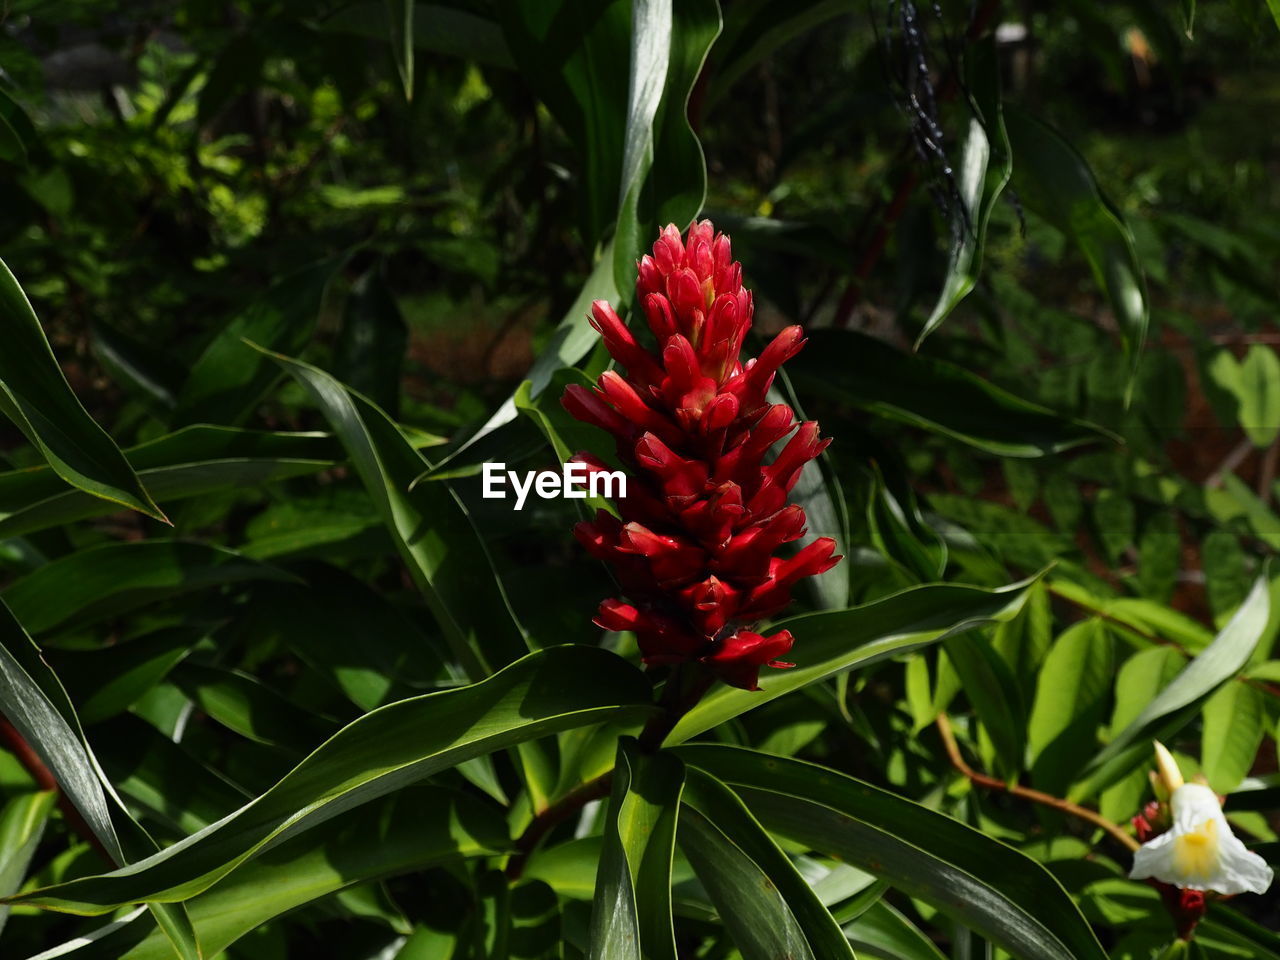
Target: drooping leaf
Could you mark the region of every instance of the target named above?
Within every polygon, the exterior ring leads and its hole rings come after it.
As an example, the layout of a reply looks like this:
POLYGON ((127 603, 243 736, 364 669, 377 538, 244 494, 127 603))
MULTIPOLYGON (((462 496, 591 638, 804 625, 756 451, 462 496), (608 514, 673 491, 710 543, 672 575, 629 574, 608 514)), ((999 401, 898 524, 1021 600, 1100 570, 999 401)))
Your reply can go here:
MULTIPOLYGON (((360 882, 405 873, 481 855, 501 852, 507 845, 505 826, 498 811, 471 798, 439 787, 414 787, 368 808, 345 813, 307 835, 283 843, 235 869, 215 885, 189 902, 189 913, 206 956, 214 956, 252 930, 275 917, 360 882)), ((166 941, 139 918, 65 954, 71 960, 170 960, 166 941)))
POLYGON ((1167 739, 1192 718, 1199 703, 1224 683, 1231 681, 1246 664, 1268 621, 1270 600, 1266 575, 1257 580, 1241 607, 1208 647, 1189 663, 1146 707, 1132 722, 1089 762, 1070 795, 1075 800, 1084 799, 1115 782, 1149 757, 1152 739, 1167 739))
MULTIPOLYGON (((111 861, 118 866, 158 849, 148 834, 129 816, 117 794, 109 786, 84 736, 72 706, 60 682, 40 657, 40 651, 4 603, 0 600, 0 711, 45 765, 111 861), (111 809, 118 810, 118 819, 113 820, 111 809)), ((180 960, 199 960, 201 955, 188 917, 182 905, 150 904, 151 911, 180 960)))
MULTIPOLYGON (((325 469, 341 456, 341 450, 331 437, 317 433, 277 433, 200 425, 188 427, 124 451, 131 464, 155 496, 169 503, 230 489, 264 484, 325 469)), ((118 506, 79 490, 66 490, 49 469, 0 472, 0 539, 21 536, 47 528, 116 512, 118 506)))
POLYGON ((916 349, 975 287, 979 276, 988 221, 1013 172, 1013 164, 1008 135, 1005 129, 999 77, 999 63, 993 36, 967 49, 968 88, 976 115, 971 118, 959 159, 956 178, 960 199, 964 203, 965 217, 954 233, 945 279, 937 301, 916 341, 916 349))
POLYGON ((414 87, 414 14, 416 3, 412 0, 386 0, 392 54, 401 80, 405 99, 411 101, 414 87))
POLYGON ((4 263, 0 261, 0 331, 5 343, 0 355, 0 413, 13 420, 61 479, 89 494, 162 520, 166 519, 120 450, 86 411, 69 387, 31 306, 15 277, 4 263))
POLYGON ((281 278, 222 329, 195 362, 179 394, 174 419, 176 427, 200 423, 239 425, 280 374, 267 357, 247 347, 246 340, 285 354, 299 353, 311 338, 327 286, 346 261, 345 255, 318 262, 281 278))
MULTIPOLYGON (((840 927, 794 864, 728 787, 702 770, 690 768, 682 805, 698 812, 734 849, 734 858, 743 857, 753 865, 783 900, 811 955, 818 960, 853 960, 853 953, 840 927)), ((774 956, 756 944, 760 925, 769 919, 760 915, 738 916, 739 903, 749 908, 751 897, 733 889, 731 900, 719 885, 722 879, 713 867, 708 877, 708 865, 701 855, 705 848, 695 841, 688 855, 745 957, 774 956)))
POLYGON ((272 354, 275 361, 305 388, 339 438, 411 573, 452 645, 453 653, 471 678, 478 679, 491 669, 508 663, 528 650, 522 630, 513 617, 483 541, 454 492, 441 482, 414 483, 428 463, 383 411, 318 368, 284 356, 272 354))
POLYGON ((1013 181, 1022 203, 1062 231, 1076 244, 1088 263, 1098 285, 1111 304, 1130 365, 1126 397, 1131 389, 1147 333, 1148 307, 1145 284, 1131 234, 1122 217, 1104 197, 1085 159, 1059 133, 1021 109, 1008 109, 1005 118, 1014 161, 1013 181))
POLYGON ((382 797, 463 761, 529 739, 607 718, 637 719, 649 713, 650 687, 639 671, 604 649, 567 646, 541 650, 474 685, 399 701, 365 715, 343 728, 264 794, 222 820, 127 869, 32 891, 13 900, 89 915, 105 913, 122 904, 144 900, 168 902, 188 899, 203 891, 270 844, 298 834, 360 804, 382 797))
POLYGON ((925 807, 825 767, 721 745, 693 744, 675 749, 688 765, 707 771, 732 787, 768 829, 814 850, 820 850, 886 880, 907 895, 923 900, 1017 956, 1029 960, 1101 960, 1106 956, 1080 912, 1060 883, 1035 861, 983 833, 925 807))
POLYGON ((761 690, 752 692, 719 684, 682 718, 670 736, 669 743, 679 743, 744 712, 818 680, 914 650, 976 626, 1013 617, 1025 599, 1026 583, 995 590, 948 584, 934 584, 911 589, 865 605, 844 610, 802 615, 780 621, 774 627, 790 629, 796 639, 792 654, 798 666, 784 670, 764 670, 759 679, 761 690))
POLYGON ((806 348, 787 365, 801 393, 817 392, 865 409, 883 417, 941 433, 988 452, 1003 456, 1036 457, 1110 439, 1100 427, 1056 415, 1050 410, 1016 396, 958 366, 934 358, 904 353, 873 337, 850 330, 819 330, 811 332, 806 348))
POLYGON ((191 541, 152 539, 148 540, 109 542, 72 553, 50 562, 8 585, 0 595, 24 627, 34 635, 118 614, 171 597, 224 584, 258 580, 290 580, 290 574, 225 549, 191 541))

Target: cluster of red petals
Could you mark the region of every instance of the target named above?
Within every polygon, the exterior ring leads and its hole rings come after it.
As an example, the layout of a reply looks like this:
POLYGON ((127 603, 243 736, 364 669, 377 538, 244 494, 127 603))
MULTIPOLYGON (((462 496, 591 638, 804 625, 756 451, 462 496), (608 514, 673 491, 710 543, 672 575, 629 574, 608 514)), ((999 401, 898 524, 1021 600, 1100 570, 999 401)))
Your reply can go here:
MULTIPOLYGON (((802 348, 804 340, 798 325, 783 330, 756 359, 743 362, 740 353, 752 321, 753 297, 741 284, 741 266, 732 258, 729 238, 705 221, 693 225, 684 241, 675 225, 668 226, 640 265, 636 299, 656 340, 656 350, 642 344, 606 301, 593 303, 592 320, 619 369, 604 372, 594 389, 570 385, 561 401, 572 416, 613 433, 619 457, 630 471, 626 497, 617 502, 621 519, 601 510, 593 522, 579 524, 574 533, 590 553, 610 564, 627 599, 606 599, 594 621, 605 629, 634 631, 646 664, 702 661, 733 686, 757 690, 759 668, 792 666, 780 660, 794 640, 786 630, 765 637, 749 628, 787 607, 795 582, 833 567, 835 541, 821 537, 786 558, 779 551, 806 533, 804 509, 787 501, 803 467, 826 448, 815 421, 797 423, 790 407, 765 399, 779 367, 802 348), (789 436, 771 460, 769 452, 789 436)), ((606 469, 599 459, 581 452, 574 459, 596 469, 606 469)))
MULTIPOLYGON (((1163 903, 1172 918, 1178 937, 1186 942, 1192 939, 1195 929, 1206 913, 1208 905, 1206 894, 1202 891, 1186 889, 1150 878, 1145 881, 1159 892, 1163 903)), ((1131 819, 1139 843, 1144 843, 1164 832, 1159 825, 1162 820, 1168 821, 1158 802, 1153 801, 1147 804, 1143 811, 1131 819)))

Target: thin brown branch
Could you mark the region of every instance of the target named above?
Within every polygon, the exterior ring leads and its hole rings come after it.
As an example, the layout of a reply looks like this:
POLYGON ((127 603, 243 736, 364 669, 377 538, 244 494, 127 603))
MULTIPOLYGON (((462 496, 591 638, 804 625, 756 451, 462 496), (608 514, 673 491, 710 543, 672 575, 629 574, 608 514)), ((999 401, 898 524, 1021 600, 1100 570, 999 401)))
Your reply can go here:
POLYGON ((1062 812, 1090 823, 1106 831, 1111 837, 1130 851, 1136 851, 1141 845, 1117 824, 1105 818, 1095 811, 1056 796, 1016 784, 1012 784, 975 770, 964 760, 947 715, 944 711, 937 715, 936 724, 952 766, 973 783, 989 789, 1003 792, 1062 812))
POLYGON ((611 790, 613 771, 611 770, 598 777, 581 785, 536 815, 515 842, 515 850, 506 867, 506 875, 513 881, 518 879, 522 874, 529 855, 533 852, 547 833, 591 802, 606 797, 611 790))

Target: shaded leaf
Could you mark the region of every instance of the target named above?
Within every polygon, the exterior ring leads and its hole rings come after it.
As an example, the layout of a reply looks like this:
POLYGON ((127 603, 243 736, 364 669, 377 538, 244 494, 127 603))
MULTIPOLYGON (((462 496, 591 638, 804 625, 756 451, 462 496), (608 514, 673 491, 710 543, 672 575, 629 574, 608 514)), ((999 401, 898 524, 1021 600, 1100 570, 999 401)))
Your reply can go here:
POLYGON ((610 809, 600 853, 592 915, 588 956, 592 960, 675 960, 676 950, 671 910, 671 873, 677 812, 684 780, 683 764, 669 754, 645 755, 637 750, 635 741, 628 738, 619 742, 610 809))
POLYGON ((893 420, 935 431, 980 449, 1003 456, 1036 457, 1111 438, 1101 427, 1057 415, 1048 409, 1018 397, 960 367, 929 357, 904 353, 871 336, 849 330, 817 330, 810 333, 808 346, 787 365, 793 379, 803 391, 822 393, 893 420))
POLYGON ((1013 181, 1022 203, 1068 235, 1084 255, 1099 286, 1110 302, 1129 362, 1129 374, 1126 398, 1133 384, 1147 330, 1148 306, 1145 285, 1131 234, 1120 214, 1106 201, 1085 159, 1054 130, 1022 110, 1009 108, 1004 116, 1015 162, 1013 181))
POLYGON ((811 849, 820 850, 885 879, 908 896, 922 899, 1024 960, 1101 960, 1105 955, 1081 913, 1058 881, 1035 861, 976 830, 932 810, 832 770, 796 760, 773 757, 734 747, 696 743, 675 750, 690 766, 705 770, 732 786, 766 827, 811 849))
POLYGON ((162 521, 166 519, 125 458, 107 434, 94 422, 71 390, 46 339, 30 303, 9 268, 0 261, 0 330, 4 338, 4 349, 0 353, 0 411, 16 424, 58 475, 69 484, 99 498, 140 511, 162 521))
POLYGON ((1012 618, 1021 606, 1028 586, 1024 583, 995 590, 948 584, 923 585, 865 605, 844 610, 803 615, 779 621, 775 627, 790 629, 795 637, 794 655, 799 665, 787 670, 765 670, 760 677, 760 691, 747 691, 719 684, 679 721, 668 741, 677 744, 744 712, 818 680, 902 654, 982 624, 1012 618))
POLYGON ((360 804, 377 799, 463 761, 526 740, 611 717, 639 718, 649 712, 650 686, 639 671, 609 652, 593 648, 564 646, 534 653, 485 680, 467 687, 399 701, 366 714, 341 730, 265 793, 222 820, 123 871, 74 880, 13 898, 53 909, 92 915, 105 913, 122 904, 143 900, 170 901, 187 899, 203 891, 268 845, 298 834, 360 804))

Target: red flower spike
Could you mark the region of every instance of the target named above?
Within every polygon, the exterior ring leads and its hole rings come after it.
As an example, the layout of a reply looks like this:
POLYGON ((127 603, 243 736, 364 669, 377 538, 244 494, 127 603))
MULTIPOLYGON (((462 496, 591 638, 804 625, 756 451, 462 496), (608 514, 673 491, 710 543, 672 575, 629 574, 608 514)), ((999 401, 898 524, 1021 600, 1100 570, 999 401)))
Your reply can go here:
MULTIPOLYGON (((594 622, 608 629, 634 631, 646 664, 704 663, 728 684, 757 690, 760 668, 792 666, 782 660, 794 641, 786 630, 763 637, 754 625, 786 608, 797 581, 823 572, 838 562, 834 541, 822 537, 785 559, 777 554, 805 534, 805 510, 787 499, 803 468, 828 445, 812 420, 798 425, 788 405, 767 403, 766 396, 779 368, 805 345, 800 327, 788 327, 772 340, 757 360, 744 360, 740 353, 752 322, 753 298, 742 285, 742 266, 733 260, 730 239, 704 220, 691 226, 684 238, 674 225, 668 226, 638 264, 637 304, 657 342, 646 349, 606 302, 593 303, 591 321, 619 368, 602 374, 594 391, 576 385, 567 389, 561 402, 575 418, 603 428, 616 438, 619 458, 630 473, 627 496, 617 504, 623 520, 603 512, 574 531, 587 550, 611 566, 627 599, 605 600, 594 622)), ((594 470, 605 469, 601 461, 584 452, 573 458, 594 470)))

